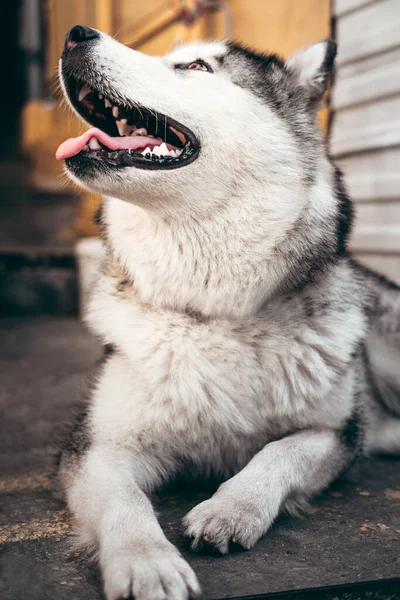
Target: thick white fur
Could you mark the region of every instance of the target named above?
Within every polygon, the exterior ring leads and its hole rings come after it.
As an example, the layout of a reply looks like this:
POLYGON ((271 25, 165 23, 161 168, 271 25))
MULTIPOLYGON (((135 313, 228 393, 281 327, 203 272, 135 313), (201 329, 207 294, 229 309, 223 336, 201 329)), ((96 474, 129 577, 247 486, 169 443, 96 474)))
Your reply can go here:
MULTIPOLYGON (((89 419, 92 446, 79 463, 65 467, 66 495, 85 542, 98 544, 107 600, 134 595, 136 600, 181 600, 200 593, 196 577, 160 529, 147 494, 188 463, 194 474, 215 473, 228 479, 212 498, 193 509, 184 520, 195 545, 205 539, 226 553, 230 540, 249 548, 265 533, 282 508, 294 509, 328 484, 347 462, 338 434, 354 410, 354 391, 360 385, 352 352, 366 330, 362 294, 353 282, 353 273, 346 264, 339 264, 324 283, 325 298, 335 308, 311 322, 304 313, 301 294, 274 298, 282 275, 269 258, 306 206, 314 217, 328 223, 333 220, 332 173, 321 146, 313 185, 304 183, 301 150, 287 124, 251 92, 233 84, 225 74, 219 75, 216 57, 227 52, 224 44, 197 44, 178 49, 165 58, 148 58, 103 36, 94 49, 96 63, 105 80, 123 97, 168 115, 190 127, 200 139, 202 149, 198 159, 189 166, 171 171, 149 171, 127 168, 122 175, 78 182, 113 196, 106 201, 104 217, 109 254, 89 308, 88 325, 104 342, 114 344, 118 351, 105 364, 92 397, 89 419), (177 74, 168 66, 176 62, 189 62, 202 57, 216 68, 215 75, 199 72, 177 74), (341 302, 348 295, 353 302, 341 302)), ((324 58, 318 44, 315 57, 308 49, 304 69, 310 79, 324 58)))
POLYGON ((321 66, 325 60, 326 50, 326 41, 323 40, 315 44, 306 47, 294 53, 287 61, 287 66, 297 74, 300 85, 304 87, 306 90, 322 84, 324 76, 321 66))

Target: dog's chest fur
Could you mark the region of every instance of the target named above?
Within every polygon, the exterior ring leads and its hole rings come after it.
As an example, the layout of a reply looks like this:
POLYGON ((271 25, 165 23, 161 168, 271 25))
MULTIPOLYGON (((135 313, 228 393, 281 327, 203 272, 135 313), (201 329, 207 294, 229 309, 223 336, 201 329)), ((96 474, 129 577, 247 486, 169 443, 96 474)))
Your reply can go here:
POLYGON ((124 272, 120 260, 109 257, 91 303, 88 320, 91 327, 104 341, 115 346, 117 352, 106 361, 102 377, 94 396, 91 412, 95 435, 147 449, 158 455, 168 468, 170 461, 186 461, 203 470, 208 464, 223 475, 241 468, 268 441, 310 426, 342 426, 352 409, 356 374, 351 366, 353 354, 364 328, 363 313, 354 303, 343 308, 338 302, 343 293, 350 293, 350 284, 344 267, 339 290, 329 281, 326 285, 331 297, 294 294, 272 301, 255 314, 238 318, 204 316, 163 307, 144 301, 140 289, 124 272))

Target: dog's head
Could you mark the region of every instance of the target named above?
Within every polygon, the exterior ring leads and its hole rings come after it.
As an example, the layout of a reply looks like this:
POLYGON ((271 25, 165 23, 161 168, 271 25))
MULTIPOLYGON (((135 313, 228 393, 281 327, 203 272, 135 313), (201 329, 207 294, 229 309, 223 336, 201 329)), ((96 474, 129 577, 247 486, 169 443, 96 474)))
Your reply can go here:
MULTIPOLYGON (((100 32, 77 25, 68 33, 60 67, 60 79, 67 98, 73 108, 92 128, 80 137, 66 142, 59 148, 57 157, 66 160, 66 167, 72 178, 90 189, 145 206, 209 211, 226 202, 250 181, 260 183, 273 202, 277 201, 277 186, 293 190, 293 198, 303 196, 298 192, 311 184, 315 173, 315 162, 324 150, 316 121, 316 112, 327 86, 336 51, 335 44, 328 39, 301 50, 285 62, 276 56, 257 54, 231 42, 195 43, 182 46, 164 57, 151 57, 132 50, 100 32)), ((289 205, 294 218, 300 208, 298 199, 289 205)))

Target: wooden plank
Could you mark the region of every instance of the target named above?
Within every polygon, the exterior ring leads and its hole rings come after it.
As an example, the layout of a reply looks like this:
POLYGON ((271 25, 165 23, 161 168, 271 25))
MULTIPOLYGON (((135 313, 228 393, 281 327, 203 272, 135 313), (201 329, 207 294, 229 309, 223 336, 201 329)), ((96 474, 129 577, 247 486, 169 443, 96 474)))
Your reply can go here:
POLYGON ((377 251, 381 253, 388 252, 396 252, 400 254, 400 201, 398 202, 381 202, 361 203, 356 206, 356 226, 351 241, 351 247, 359 251, 377 251))
POLYGON ((352 12, 342 17, 337 20, 336 34, 339 50, 336 64, 341 64, 393 48, 400 45, 399 8, 399 0, 384 0, 368 5, 358 11, 352 12))
MULTIPOLYGON (((400 190, 399 193, 399 200, 391 202, 380 201, 359 203, 355 206, 356 226, 356 231, 358 223, 362 227, 375 227, 382 228, 386 227, 390 228, 394 226, 400 226, 400 190)), ((399 239, 399 249, 400 247, 400 237, 399 239)))
POLYGON ((115 29, 118 39, 126 39, 129 35, 129 31, 133 28, 140 29, 141 25, 152 20, 167 8, 171 8, 171 2, 168 0, 152 0, 149 2, 143 2, 143 0, 112 0, 115 22, 115 29))
POLYGON ((109 34, 113 34, 113 0, 97 0, 96 7, 96 28, 109 34))
POLYGON ((386 253, 398 253, 400 263, 400 202, 384 203, 365 203, 356 205, 356 226, 350 242, 350 246, 354 251, 386 253))
POLYGON ((379 226, 371 225, 359 225, 355 230, 350 241, 350 248, 355 252, 365 252, 394 253, 400 253, 400 224, 388 226, 383 225, 379 226))
MULTIPOLYGON (((209 15, 204 15, 191 24, 183 23, 178 16, 182 5, 176 0, 172 2, 157 2, 156 6, 146 7, 134 0, 129 0, 130 4, 138 5, 140 7, 138 11, 139 19, 135 14, 135 19, 132 19, 132 6, 127 5, 125 0, 117 9, 115 23, 118 40, 144 53, 154 55, 162 55, 168 52, 178 44, 200 39, 204 39, 209 15)), ((186 0, 186 7, 193 8, 193 0, 186 0)))
POLYGON ((142 49, 142 46, 147 42, 152 40, 176 23, 178 19, 178 14, 174 6, 167 5, 155 13, 151 13, 150 17, 144 19, 138 23, 132 20, 130 27, 125 26, 123 30, 118 33, 118 40, 123 43, 127 44, 131 47, 137 49, 142 49))
POLYGON ((333 119, 331 135, 331 152, 333 156, 337 156, 359 151, 371 150, 391 146, 400 145, 400 96, 384 99, 372 103, 354 107, 336 112, 333 119))
POLYGON ((400 254, 386 254, 372 253, 373 254, 365 253, 357 253, 353 255, 358 261, 377 272, 382 274, 391 280, 399 284, 400 284, 400 254))
POLYGON ((332 10, 334 16, 341 16, 349 12, 360 9, 366 5, 370 4, 375 1, 381 1, 379 0, 334 0, 332 10))
POLYGON ((400 199, 400 147, 397 147, 355 155, 351 155, 339 160, 335 161, 344 173, 346 186, 351 197, 355 200, 361 202, 375 200, 379 201, 400 199))
POLYGON ((230 0, 229 5, 232 12, 233 34, 234 39, 263 51, 271 51, 280 53, 285 56, 296 50, 303 45, 313 43, 330 35, 330 27, 331 13, 330 0, 281 0, 277 2, 261 0, 230 0))
POLYGON ((367 102, 398 93, 400 94, 400 47, 393 50, 339 67, 336 72, 335 83, 332 93, 332 105, 334 109, 341 109, 358 103, 367 102))

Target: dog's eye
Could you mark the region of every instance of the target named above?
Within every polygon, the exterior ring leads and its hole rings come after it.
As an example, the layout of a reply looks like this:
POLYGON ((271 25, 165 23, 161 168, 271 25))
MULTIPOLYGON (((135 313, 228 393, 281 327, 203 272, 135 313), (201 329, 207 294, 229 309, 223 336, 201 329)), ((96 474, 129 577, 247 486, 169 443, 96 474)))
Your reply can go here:
POLYGON ((180 63, 174 65, 174 69, 180 71, 194 70, 212 73, 214 72, 211 66, 207 63, 201 59, 198 59, 190 63, 180 63))
POLYGON ((201 60, 197 60, 187 65, 187 69, 190 70, 196 70, 210 72, 212 73, 213 71, 210 65, 207 63, 201 60))

